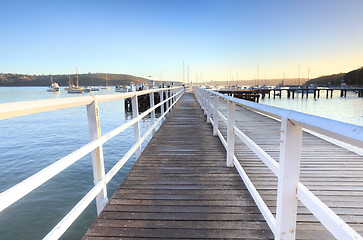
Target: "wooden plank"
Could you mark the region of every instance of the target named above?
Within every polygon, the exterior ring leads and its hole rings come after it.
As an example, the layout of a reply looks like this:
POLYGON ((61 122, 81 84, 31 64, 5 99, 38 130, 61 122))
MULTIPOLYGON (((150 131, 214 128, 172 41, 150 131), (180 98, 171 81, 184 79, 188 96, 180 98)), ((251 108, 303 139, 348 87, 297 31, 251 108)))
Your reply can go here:
POLYGON ((206 119, 196 102, 193 95, 186 94, 181 100, 151 140, 120 187, 112 197, 103 211, 82 239, 119 239, 136 238, 145 239, 149 238, 174 239, 211 239, 224 238, 247 239, 273 239, 273 235, 235 169, 226 167, 225 160, 227 153, 217 137, 211 135, 212 127, 206 123, 206 119))
MULTIPOLYGON (((363 213, 363 157, 308 133, 304 132, 302 141, 301 170, 300 181, 304 184, 317 196, 354 229, 362 235, 363 213)), ((279 154, 280 122, 270 118, 245 109, 241 107, 237 107, 236 116, 236 126, 277 161, 279 160, 279 154)), ((235 155, 238 159, 266 203, 274 213, 276 204, 277 182, 277 177, 263 164, 261 160, 238 139, 236 139, 235 155)), ((298 211, 297 234, 297 239, 302 239, 309 236, 313 239, 335 239, 329 234, 325 235, 326 230, 321 226, 321 233, 316 236, 317 232, 312 235, 306 224, 314 223, 318 224, 314 216, 304 207, 299 203, 298 211)), ((226 117, 227 111, 227 105, 225 101, 219 101, 219 109, 226 117)), ((225 122, 220 122, 219 127, 224 137, 226 137, 227 128, 225 122)))

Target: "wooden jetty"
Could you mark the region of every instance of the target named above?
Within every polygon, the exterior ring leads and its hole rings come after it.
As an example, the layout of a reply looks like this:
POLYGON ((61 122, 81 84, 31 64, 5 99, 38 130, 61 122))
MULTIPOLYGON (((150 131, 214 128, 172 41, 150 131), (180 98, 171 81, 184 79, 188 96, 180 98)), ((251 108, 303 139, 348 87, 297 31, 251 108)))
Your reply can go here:
MULTIPOLYGON (((303 132, 302 141, 302 148, 300 176, 300 181, 307 187, 320 199, 354 229, 363 236, 363 156, 324 140, 307 132, 303 132)), ((271 156, 275 159, 279 160, 280 138, 280 122, 242 107, 236 105, 236 126, 271 156)), ((235 155, 240 161, 249 177, 274 215, 276 214, 278 179, 258 157, 258 156, 236 137, 235 155)), ((307 208, 299 201, 297 213, 296 239, 335 239, 307 208)), ((227 115, 227 104, 225 100, 220 101, 219 110, 225 115, 227 115)), ((219 126, 224 137, 227 138, 227 126, 221 121, 219 126)))
MULTIPOLYGON (((226 148, 219 142, 217 137, 210 136, 214 129, 207 122, 192 96, 188 93, 181 100, 146 148, 123 183, 83 238, 88 240, 107 239, 140 238, 187 239, 195 238, 202 239, 217 238, 256 239, 274 239, 274 234, 262 217, 252 198, 234 168, 226 168, 226 148)), ((363 239, 357 234, 363 234, 363 157, 304 131, 302 139, 301 176, 300 181, 305 185, 333 211, 353 228, 352 238, 344 237, 340 239, 363 239)), ((279 121, 236 105, 235 126, 244 132, 267 153, 276 159, 279 158, 281 125, 279 121)), ((236 138, 235 147, 235 155, 271 212, 274 217, 277 213, 278 179, 270 170, 246 144, 236 138)), ((299 201, 297 208, 296 228, 291 233, 296 235, 296 239, 335 239, 337 233, 331 234, 322 223, 299 201)), ((219 99, 217 104, 222 115, 228 116, 227 102, 223 99, 219 99)), ((220 120, 219 128, 223 138, 228 139, 228 127, 225 121, 220 120)), ((216 119, 206 107, 205 112, 211 121, 216 119)), ((202 101, 216 104, 213 98, 204 97, 202 101)), ((285 239, 295 239, 290 236, 285 239)))
POLYGON ((242 99, 259 103, 260 93, 259 95, 259 90, 255 89, 246 89, 240 90, 236 89, 232 89, 230 90, 227 89, 223 90, 218 90, 218 92, 231 96, 242 99))
POLYGON ((0 119, 4 119, 79 106, 86 106, 90 138, 90 142, 0 194, 0 212, 91 152, 94 177, 94 185, 84 196, 43 239, 59 239, 90 203, 96 200, 98 217, 83 238, 89 240, 110 239, 144 239, 149 238, 172 239, 302 239, 342 239, 363 240, 363 131, 363 127, 243 100, 205 89, 194 87, 195 95, 185 94, 183 86, 126 93, 0 104, 0 119), (133 118, 107 133, 101 135, 98 103, 119 100, 131 98, 133 118), (134 146, 106 173, 103 160, 103 144, 131 126, 134 131, 134 146), (108 200, 106 186, 134 153, 138 160, 115 194, 108 200), (138 98, 147 95, 150 102, 148 110, 139 114, 138 98), (140 120, 150 115, 151 127, 141 135, 140 130, 140 120), (154 136, 141 154, 141 145, 150 134, 154 136), (160 103, 155 103, 155 94, 160 96, 160 103), (158 108, 161 115, 154 114, 158 108), (164 121, 156 133, 157 126, 164 121))
POLYGON ((280 88, 270 89, 264 88, 242 89, 224 89, 218 90, 218 92, 231 96, 238 98, 255 102, 259 102, 260 96, 263 100, 266 96, 269 98, 273 97, 274 99, 277 97, 281 98, 284 92, 286 92, 286 97, 294 99, 295 97, 300 96, 303 98, 309 98, 309 95, 315 99, 320 98, 321 92, 323 93, 325 91, 326 98, 333 98, 333 92, 336 91, 340 92, 340 97, 346 97, 348 91, 356 92, 358 98, 363 97, 363 88, 342 88, 324 87, 321 88, 280 88))
POLYGON ((235 169, 226 167, 225 160, 226 152, 219 139, 211 135, 212 127, 207 123, 204 116, 192 94, 185 94, 167 119, 156 133, 143 152, 123 183, 110 200, 98 218, 90 228, 83 239, 116 239, 139 238, 184 239, 197 238, 201 239, 224 238, 249 239, 272 239, 273 235, 235 169))

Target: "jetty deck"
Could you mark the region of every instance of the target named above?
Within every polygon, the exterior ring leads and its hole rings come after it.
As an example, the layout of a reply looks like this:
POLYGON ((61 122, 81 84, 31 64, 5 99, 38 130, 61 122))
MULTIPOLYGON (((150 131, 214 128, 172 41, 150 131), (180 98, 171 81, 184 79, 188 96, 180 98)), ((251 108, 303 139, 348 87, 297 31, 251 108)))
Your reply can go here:
MULTIPOLYGON (((149 143, 126 178, 97 219, 82 239, 158 238, 171 239, 219 239, 223 238, 244 239, 274 239, 274 236, 249 193, 235 168, 226 168, 226 150, 218 138, 212 135, 212 127, 206 120, 193 95, 185 94, 149 143)), ((352 228, 362 235, 363 229, 363 157, 304 131, 302 149, 300 181, 305 185, 352 228)), ((237 106, 235 125, 272 157, 278 161, 280 145, 280 121, 237 106)), ((272 213, 276 214, 277 178, 246 145, 236 138, 235 154, 258 191, 272 213)), ((296 239, 335 239, 315 217, 299 201, 296 231, 296 239)), ((227 116, 227 103, 223 100, 219 100, 219 110, 227 116)), ((220 121, 220 130, 226 138, 227 125, 220 121)))
POLYGON ((206 119, 192 94, 185 94, 167 119, 153 137, 124 181, 96 220, 82 239, 151 238, 178 239, 189 239, 193 238, 206 239, 220 238, 261 239, 273 239, 272 233, 237 172, 234 168, 227 168, 225 162, 226 152, 220 140, 211 134, 212 130, 211 125, 206 123, 206 119))
MULTIPOLYGON (((300 168, 300 181, 341 218, 356 231, 363 236, 363 156, 332 143, 310 133, 304 131, 302 137, 302 148, 300 168)), ((278 161, 280 148, 280 122, 276 120, 239 106, 236 106, 235 125, 272 157, 278 161)), ((236 137, 235 156, 239 159, 244 169, 270 210, 275 215, 276 211, 278 179, 258 157, 244 144, 236 137)), ((298 210, 296 232, 296 239, 336 239, 314 216, 301 202, 298 202, 298 210)), ((227 105, 226 101, 220 100, 219 109, 224 115, 227 115, 227 105)), ((226 139, 227 126, 221 120, 219 128, 226 139)))

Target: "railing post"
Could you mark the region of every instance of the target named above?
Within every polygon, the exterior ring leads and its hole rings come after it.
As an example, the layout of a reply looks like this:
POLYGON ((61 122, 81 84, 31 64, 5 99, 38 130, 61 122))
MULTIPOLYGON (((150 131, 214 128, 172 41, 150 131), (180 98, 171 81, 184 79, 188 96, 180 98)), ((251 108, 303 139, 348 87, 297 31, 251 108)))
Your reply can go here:
MULTIPOLYGON (((92 141, 101 138, 101 131, 99 119, 99 110, 98 105, 95 99, 91 104, 87 105, 87 112, 89 129, 90 139, 92 141)), ((103 149, 100 145, 99 147, 92 151, 92 161, 94 180, 95 186, 99 182, 103 180, 105 176, 105 170, 104 166, 103 149)), ((107 189, 105 184, 100 193, 96 196, 97 216, 101 213, 108 201, 107 194, 107 189)))
MULTIPOLYGON (((171 100, 171 104, 172 106, 175 101, 174 94, 174 89, 172 89, 171 92, 171 98, 172 96, 171 100)), ((174 106, 173 107, 174 109, 174 106)))
POLYGON ((204 90, 202 91, 203 97, 203 103, 202 103, 204 111, 204 115, 206 115, 207 111, 206 104, 207 99, 206 98, 206 91, 204 90))
MULTIPOLYGON (((166 103, 166 112, 169 108, 169 100, 167 100, 166 103)), ((169 97, 169 90, 166 90, 166 99, 170 98, 169 97)))
POLYGON ((291 240, 295 239, 297 210, 297 188, 299 180, 300 164, 302 141, 302 128, 294 124, 287 118, 282 118, 281 123, 280 156, 279 163, 278 186, 276 216, 276 224, 275 239, 291 240))
POLYGON ((213 134, 215 137, 218 133, 217 134, 218 128, 218 120, 219 116, 218 115, 219 98, 216 94, 214 97, 213 103, 214 101, 213 119, 214 123, 213 130, 213 134))
MULTIPOLYGON (((154 92, 153 92, 149 94, 150 102, 150 108, 153 108, 154 106, 154 92)), ((155 121, 155 110, 156 109, 152 110, 151 115, 151 125, 154 125, 155 121)), ((155 133, 155 127, 152 131, 152 137, 155 133)))
POLYGON ((228 101, 228 110, 227 129, 227 166, 230 167, 234 167, 234 162, 233 157, 234 159, 235 136, 234 132, 235 118, 235 103, 229 100, 228 101))
POLYGON ((207 96, 207 108, 206 106, 207 110, 207 122, 210 122, 211 112, 211 94, 208 92, 206 92, 207 96))
MULTIPOLYGON (((137 118, 139 114, 138 107, 138 98, 136 94, 133 98, 132 96, 132 110, 133 118, 137 118)), ((140 124, 138 120, 134 125, 133 127, 134 129, 134 135, 135 143, 139 141, 140 137, 140 124)), ((138 159, 141 154, 141 147, 142 146, 138 147, 135 153, 136 155, 136 159, 138 159)))

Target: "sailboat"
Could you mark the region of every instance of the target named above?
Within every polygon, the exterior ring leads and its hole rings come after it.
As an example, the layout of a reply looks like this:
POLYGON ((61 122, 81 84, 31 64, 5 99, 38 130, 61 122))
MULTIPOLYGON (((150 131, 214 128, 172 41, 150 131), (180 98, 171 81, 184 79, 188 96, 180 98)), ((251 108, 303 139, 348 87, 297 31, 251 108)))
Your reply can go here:
POLYGON ((102 86, 101 89, 110 89, 109 85, 108 87, 108 83, 107 72, 106 75, 106 86, 102 86))
POLYGON ((77 84, 76 88, 72 83, 70 76, 69 74, 69 88, 68 93, 83 93, 83 89, 79 88, 78 70, 78 68, 76 68, 77 84))
POLYGON ((58 92, 60 91, 60 87, 59 87, 58 83, 54 83, 53 80, 52 75, 51 77, 51 85, 47 90, 47 92, 58 92))

